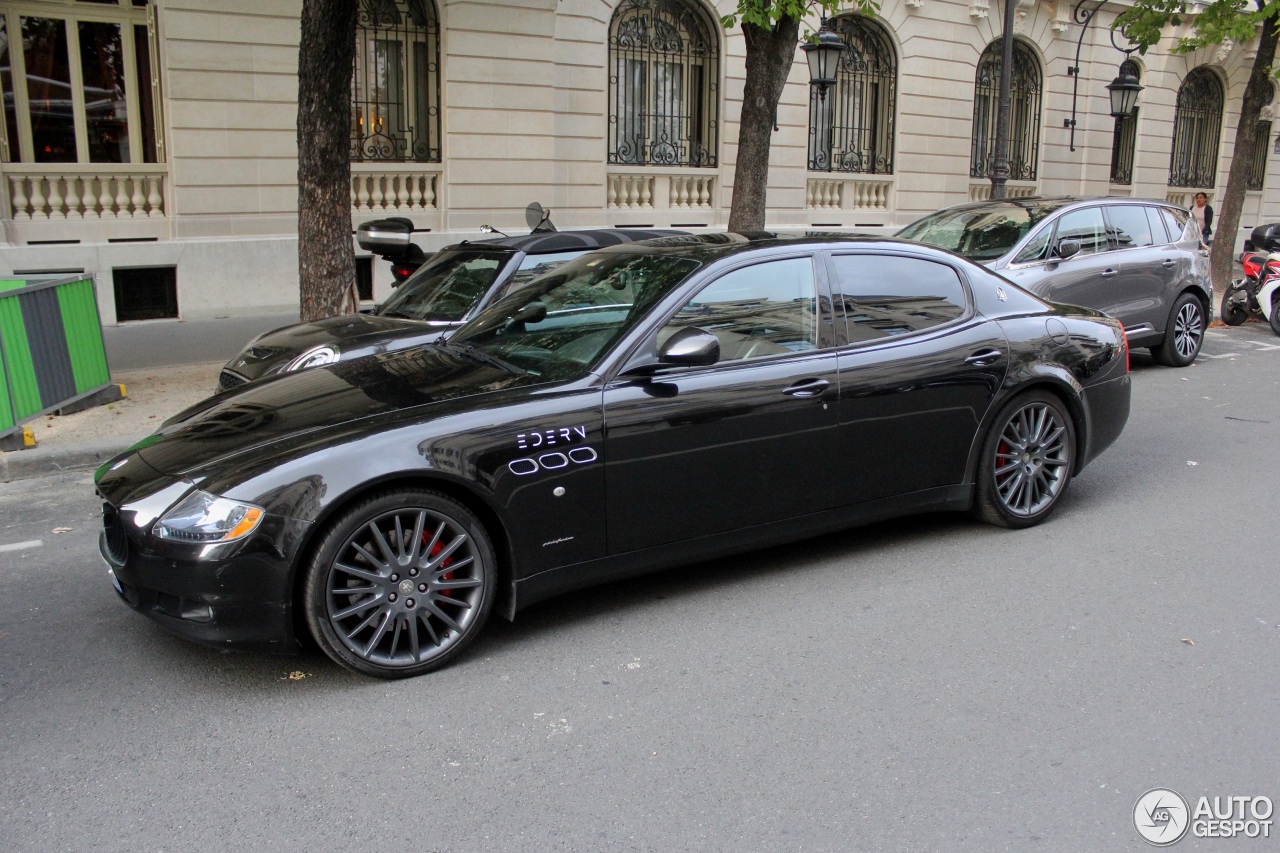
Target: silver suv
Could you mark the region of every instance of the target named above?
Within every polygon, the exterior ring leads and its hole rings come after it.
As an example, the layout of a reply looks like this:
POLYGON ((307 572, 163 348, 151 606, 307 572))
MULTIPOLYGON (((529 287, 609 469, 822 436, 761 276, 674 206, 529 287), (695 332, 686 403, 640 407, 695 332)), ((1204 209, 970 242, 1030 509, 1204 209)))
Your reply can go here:
POLYGON ((1187 210, 1161 201, 1108 198, 1027 198, 974 202, 937 211, 899 231, 898 236, 954 251, 997 272, 1043 299, 1100 309, 1123 322, 1131 347, 1147 346, 1158 362, 1177 368, 1191 364, 1199 353, 1210 312, 1212 298, 1207 255, 1187 210))

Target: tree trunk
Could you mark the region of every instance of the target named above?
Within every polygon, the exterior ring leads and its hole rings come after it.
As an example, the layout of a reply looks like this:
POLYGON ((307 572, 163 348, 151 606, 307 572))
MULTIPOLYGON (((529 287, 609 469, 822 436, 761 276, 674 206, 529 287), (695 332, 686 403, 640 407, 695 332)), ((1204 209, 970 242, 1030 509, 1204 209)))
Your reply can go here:
POLYGON ((1248 171, 1253 158, 1256 126, 1270 86, 1269 75, 1276 52, 1277 38, 1280 34, 1275 16, 1264 18, 1256 55, 1245 91, 1234 144, 1227 184, 1222 199, 1215 212, 1214 228, 1215 236, 1211 253, 1211 277, 1215 287, 1225 288, 1230 281, 1236 238, 1247 187, 1248 171))
POLYGON ((788 75, 793 63, 797 46, 800 21, 799 17, 782 17, 771 30, 747 23, 742 24, 746 47, 746 74, 728 230, 733 233, 764 230, 771 135, 776 124, 777 108, 788 75))
POLYGON ((303 0, 299 61, 297 137, 298 157, 298 246, 301 320, 310 321, 354 310, 355 277, 350 198, 350 90, 355 48, 356 0, 303 0))

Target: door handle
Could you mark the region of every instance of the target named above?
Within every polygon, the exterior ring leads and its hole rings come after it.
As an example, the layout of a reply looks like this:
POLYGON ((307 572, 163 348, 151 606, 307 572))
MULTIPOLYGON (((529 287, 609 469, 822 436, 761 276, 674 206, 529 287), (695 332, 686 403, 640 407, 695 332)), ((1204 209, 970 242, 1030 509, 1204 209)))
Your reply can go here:
POLYGON ((965 363, 976 366, 986 366, 993 363, 1002 357, 1003 353, 999 349, 989 348, 990 349, 981 350, 970 355, 964 359, 965 363))
POLYGON ((802 380, 784 389, 783 393, 791 396, 805 398, 818 396, 826 390, 830 384, 826 379, 812 378, 810 379, 802 380))
POLYGON ((1109 268, 1100 273, 1100 277, 1105 278, 1109 278, 1114 276, 1117 274, 1118 270, 1111 268, 1109 268))
POLYGON ((1162 263, 1163 268, 1170 268, 1174 266, 1176 262, 1174 259, 1165 259, 1162 263))

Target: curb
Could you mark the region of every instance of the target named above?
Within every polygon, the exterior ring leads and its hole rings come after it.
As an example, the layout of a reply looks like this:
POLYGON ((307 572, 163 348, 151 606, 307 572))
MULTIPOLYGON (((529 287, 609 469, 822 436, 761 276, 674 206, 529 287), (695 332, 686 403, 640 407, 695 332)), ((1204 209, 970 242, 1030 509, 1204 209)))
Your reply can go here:
POLYGON ((0 453, 0 483, 29 479, 86 468, 96 467, 145 437, 146 436, 118 436, 66 447, 40 448, 0 453))

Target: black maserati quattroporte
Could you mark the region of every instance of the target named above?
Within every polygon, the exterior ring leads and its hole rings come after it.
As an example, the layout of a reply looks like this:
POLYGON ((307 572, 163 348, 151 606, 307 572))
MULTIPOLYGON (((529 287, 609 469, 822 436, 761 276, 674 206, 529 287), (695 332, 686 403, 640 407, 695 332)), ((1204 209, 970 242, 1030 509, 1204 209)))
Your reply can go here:
POLYGON ((1008 528, 1032 525, 1047 518, 1081 469, 1118 438, 1129 414, 1128 354, 1121 324, 1097 312, 1045 303, 993 273, 945 251, 891 239, 720 234, 645 241, 584 255, 506 295, 439 344, 336 363, 219 395, 184 412, 95 474, 105 513, 101 548, 117 591, 129 605, 187 638, 215 646, 291 651, 305 631, 339 664, 371 676, 408 677, 446 664, 474 639, 494 609, 505 617, 548 596, 591 584, 904 514, 961 509, 1008 528))

